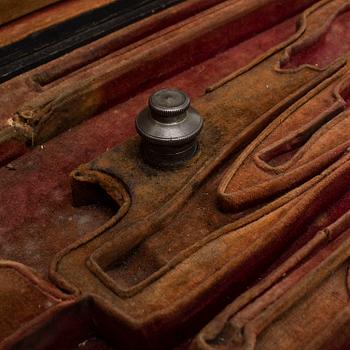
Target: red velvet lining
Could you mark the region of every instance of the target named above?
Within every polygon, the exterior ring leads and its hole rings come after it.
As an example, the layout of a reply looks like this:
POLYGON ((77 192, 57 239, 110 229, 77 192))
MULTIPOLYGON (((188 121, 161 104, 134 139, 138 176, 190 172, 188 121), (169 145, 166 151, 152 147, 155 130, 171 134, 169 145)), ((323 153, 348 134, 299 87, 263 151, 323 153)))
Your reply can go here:
POLYGON ((221 54, 178 75, 148 90, 144 91, 128 101, 111 109, 59 136, 42 146, 37 148, 11 164, 15 171, 4 168, 0 169, 0 196, 2 203, 0 210, 0 220, 2 224, 0 231, 2 257, 19 261, 33 267, 46 274, 48 264, 54 254, 86 233, 101 225, 113 214, 106 208, 83 207, 77 209, 72 207, 68 174, 80 164, 91 160, 106 150, 122 142, 135 133, 134 126, 134 118, 137 113, 147 102, 147 98, 151 92, 165 86, 175 86, 188 92, 194 98, 200 96, 207 87, 244 65, 273 46, 289 37, 295 30, 295 19, 293 18, 234 47, 221 54))
MULTIPOLYGON (((91 160, 107 149, 114 146, 134 134, 133 120, 136 114, 145 104, 149 94, 160 87, 166 86, 174 86, 188 91, 193 98, 200 96, 205 88, 243 65, 272 46, 288 37, 294 30, 292 19, 249 40, 150 89, 144 91, 128 101, 105 112, 45 144, 12 163, 9 167, 0 169, 0 196, 2 203, 0 210, 0 249, 2 257, 21 261, 46 274, 48 264, 54 254, 83 235, 104 223, 114 213, 110 208, 101 206, 91 206, 80 208, 73 208, 71 204, 70 187, 68 181, 68 173, 81 163, 91 160)), ((319 229, 334 221, 348 210, 350 202, 350 191, 338 201, 330 206, 325 213, 320 214, 305 233, 282 258, 291 254, 319 229)), ((310 50, 310 56, 305 54, 295 66, 305 63, 318 64, 327 64, 335 58, 331 54, 338 55, 348 51, 347 45, 332 52, 331 47, 324 47, 324 51, 310 50), (314 57, 326 55, 320 61, 314 57)), ((87 334, 83 341, 76 345, 80 348, 106 350, 112 348, 95 334, 87 334)), ((207 208, 204 204, 200 212, 205 212, 207 208)))
POLYGON ((0 168, 5 165, 25 154, 28 150, 28 149, 25 145, 20 142, 15 140, 12 140, 8 142, 3 144, 0 144, 0 168))
MULTIPOLYGON (((314 0, 302 0, 286 2, 280 0, 276 1, 267 1, 250 13, 242 13, 240 18, 224 22, 219 26, 189 42, 185 41, 182 46, 157 60, 152 60, 145 66, 141 66, 135 71, 126 72, 125 77, 120 77, 108 86, 104 91, 103 103, 98 109, 99 111, 140 91, 143 87, 158 83, 164 79, 202 61, 243 41, 299 12, 316 1, 314 0)), ((109 57, 118 52, 112 53, 121 43, 117 44, 112 41, 108 44, 104 43, 96 46, 91 52, 84 52, 81 57, 73 54, 72 59, 68 61, 53 61, 57 65, 48 64, 45 71, 34 72, 25 76, 30 83, 34 81, 40 85, 45 85, 51 82, 57 83, 55 79, 62 80, 62 74, 66 82, 68 78, 66 74, 71 73, 75 76, 86 71, 86 67, 96 65, 96 61, 100 66, 104 59, 107 59, 106 64, 110 64, 109 57)), ((20 91, 19 96, 10 97, 11 102, 5 105, 3 115, 7 118, 12 113, 13 103, 18 104, 17 100, 23 98, 20 91)), ((158 23, 159 29, 167 23, 175 22, 190 14, 186 11, 182 14, 171 15, 171 20, 165 16, 164 22, 158 23)), ((199 6, 189 6, 194 13, 220 1, 216 0, 204 2, 199 6)), ((140 37, 134 34, 130 36, 134 39, 143 38, 144 32, 140 37)), ((272 39, 271 43, 273 47, 273 36, 267 36, 267 41, 272 39)), ((23 81, 17 80, 20 86, 26 85, 23 81)), ((156 29, 149 25, 150 34, 156 29)), ((261 49, 258 47, 253 49, 257 53, 261 49)), ((24 95, 33 94, 32 90, 24 95)), ((230 5, 235 4, 235 1, 231 0, 230 5)), ((128 35, 124 44, 128 44, 128 35)), ((88 74, 94 74, 93 68, 88 74)), ((9 88, 12 89, 14 85, 10 83, 9 88)), ((227 6, 224 1, 222 6, 227 6)), ((84 79, 84 75, 79 75, 84 79)))
POLYGON ((34 322, 27 332, 25 329, 18 342, 14 342, 14 346, 10 341, 11 346, 8 348, 21 350, 34 349, 47 350, 45 349, 60 350, 74 350, 79 349, 90 350, 107 350, 118 349, 109 340, 102 336, 99 328, 102 327, 94 320, 97 312, 105 319, 109 319, 102 310, 97 310, 95 305, 90 298, 86 298, 73 303, 61 304, 54 314, 46 315, 44 324, 34 322))
POLYGON ((283 68, 296 68, 304 64, 308 64, 316 66, 320 68, 324 68, 338 58, 345 54, 350 52, 350 9, 344 13, 337 16, 323 36, 313 44, 292 55, 283 68))

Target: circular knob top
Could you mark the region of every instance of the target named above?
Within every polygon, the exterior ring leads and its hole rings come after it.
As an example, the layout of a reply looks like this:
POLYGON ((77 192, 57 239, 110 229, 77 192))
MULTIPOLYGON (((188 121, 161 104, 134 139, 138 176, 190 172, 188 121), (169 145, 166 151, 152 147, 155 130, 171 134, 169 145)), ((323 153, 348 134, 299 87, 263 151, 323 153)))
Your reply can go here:
POLYGON ((201 130, 203 125, 203 120, 197 111, 190 106, 190 98, 184 92, 174 89, 162 89, 151 96, 149 100, 149 106, 142 111, 136 118, 136 128, 140 136, 148 142, 162 146, 177 146, 191 142, 195 139, 201 130))
POLYGON ((190 105, 190 98, 186 94, 181 91, 174 89, 162 89, 152 95, 149 100, 149 107, 155 119, 158 119, 158 117, 174 117, 183 115, 188 109, 190 105))

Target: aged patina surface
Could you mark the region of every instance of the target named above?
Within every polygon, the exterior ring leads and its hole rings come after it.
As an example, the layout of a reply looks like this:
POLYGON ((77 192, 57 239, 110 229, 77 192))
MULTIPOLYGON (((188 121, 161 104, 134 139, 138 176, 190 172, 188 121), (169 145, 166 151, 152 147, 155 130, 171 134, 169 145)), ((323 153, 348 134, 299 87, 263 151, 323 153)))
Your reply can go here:
POLYGON ((349 292, 349 205, 347 184, 349 180, 349 96, 350 2, 346 0, 299 1, 253 0, 200 1, 192 0, 174 6, 78 49, 64 56, 1 84, 0 129, 0 258, 0 342, 3 349, 140 349, 251 349, 341 349, 350 345, 348 308, 349 292), (204 121, 197 154, 180 167, 162 169, 145 163, 141 155, 141 139, 135 135, 134 118, 146 105, 150 94, 165 87, 186 90, 204 121))

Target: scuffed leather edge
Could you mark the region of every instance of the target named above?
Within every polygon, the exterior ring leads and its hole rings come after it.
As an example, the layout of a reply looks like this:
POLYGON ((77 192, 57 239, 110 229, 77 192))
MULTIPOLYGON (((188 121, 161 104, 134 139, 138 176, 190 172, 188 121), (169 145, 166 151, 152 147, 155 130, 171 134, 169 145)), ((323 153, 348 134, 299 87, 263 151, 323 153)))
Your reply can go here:
MULTIPOLYGON (((229 75, 215 84, 207 88, 206 92, 208 93, 213 91, 227 84, 232 80, 245 73, 253 67, 284 48, 287 52, 289 46, 296 42, 303 34, 306 30, 307 26, 307 17, 320 8, 334 0, 324 0, 317 3, 302 13, 297 23, 297 29, 294 35, 292 35, 289 39, 274 47, 267 51, 264 55, 260 56, 255 60, 246 66, 229 75)), ((280 69, 280 61, 278 61, 275 67, 275 71, 281 73, 294 73, 300 70, 309 69, 320 72, 328 68, 321 68, 310 65, 302 65, 296 69, 292 69, 288 70, 280 69)))
MULTIPOLYGON (((345 105, 345 102, 339 93, 339 90, 344 81, 348 79, 348 76, 342 79, 343 75, 346 73, 347 69, 343 69, 324 81, 313 90, 311 91, 295 104, 288 109, 279 117, 272 122, 236 159, 232 166, 227 170, 219 184, 217 194, 221 206, 235 210, 239 210, 244 202, 244 198, 250 198, 252 193, 256 194, 258 200, 265 192, 263 187, 257 192, 257 188, 262 186, 261 185, 246 189, 243 189, 236 193, 233 194, 225 192, 230 182, 247 158, 251 156, 254 151, 271 133, 293 113, 303 106, 306 102, 319 93, 332 83, 338 79, 341 79, 341 81, 334 90, 335 101, 331 108, 334 106, 337 108, 338 104, 345 105), (260 192, 264 192, 260 195, 259 197, 260 192)), ((266 182, 266 186, 269 186, 270 182, 266 182)))
POLYGON ((49 276, 59 287, 76 295, 81 292, 74 286, 67 282, 65 278, 62 277, 57 273, 58 269, 58 265, 62 257, 79 246, 92 240, 115 225, 118 222, 127 214, 131 204, 131 198, 123 183, 122 183, 117 179, 109 175, 89 169, 87 166, 83 165, 71 173, 71 180, 81 182, 100 185, 103 190, 119 205, 119 209, 115 215, 103 225, 83 237, 57 254, 52 261, 49 268, 49 276))

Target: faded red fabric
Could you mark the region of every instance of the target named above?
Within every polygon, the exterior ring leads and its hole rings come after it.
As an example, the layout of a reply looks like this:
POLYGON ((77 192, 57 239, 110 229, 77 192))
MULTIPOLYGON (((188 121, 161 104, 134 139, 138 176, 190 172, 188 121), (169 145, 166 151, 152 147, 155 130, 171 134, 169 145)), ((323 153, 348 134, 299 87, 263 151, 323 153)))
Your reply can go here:
MULTIPOLYGON (((21 143, 4 143, 0 148, 0 159, 4 165, 0 170, 0 258, 20 262, 38 271, 44 277, 35 277, 34 285, 40 285, 39 304, 53 293, 58 300, 53 309, 46 303, 42 311, 23 308, 24 316, 0 328, 5 348, 11 349, 84 347, 93 349, 137 348, 142 344, 149 348, 172 348, 185 341, 183 348, 232 348, 228 319, 235 313, 231 310, 241 298, 248 300, 238 318, 253 320, 263 317, 266 299, 277 310, 280 305, 271 295, 294 301, 284 294, 291 286, 302 293, 304 276, 318 276, 323 287, 321 296, 329 301, 341 283, 341 301, 332 306, 337 321, 332 323, 335 334, 347 333, 347 314, 338 311, 347 307, 342 281, 347 277, 346 252, 340 250, 345 238, 349 198, 346 185, 349 179, 347 134, 348 126, 348 45, 334 39, 341 35, 345 42, 350 42, 349 5, 346 0, 320 1, 304 14, 295 34, 295 13, 313 1, 301 1, 284 8, 282 2, 259 2, 260 10, 242 19, 242 27, 231 33, 232 23, 212 33, 213 39, 207 51, 218 55, 208 58, 205 52, 193 51, 193 67, 186 69, 165 55, 164 62, 178 68, 168 71, 171 77, 152 75, 150 82, 144 81, 145 67, 140 70, 141 85, 126 91, 135 94, 124 102, 113 101, 113 94, 128 88, 127 80, 115 75, 123 85, 114 84, 109 92, 108 85, 88 96, 81 106, 71 106, 75 114, 91 113, 91 119, 74 121, 77 125, 66 131, 53 122, 54 138, 32 148, 21 143), (206 125, 201 137, 201 152, 185 167, 169 173, 150 168, 139 159, 137 138, 128 139, 134 135, 134 116, 146 105, 149 94, 165 86, 174 86, 189 93, 195 106, 205 117, 206 125), (250 300, 262 277, 270 283, 256 302, 250 300), (189 339, 229 303, 229 312, 220 315, 201 332, 192 344, 189 339), (291 261, 292 265, 285 281, 274 281, 272 277, 291 261), (266 30, 267 23, 273 23, 274 10, 291 18, 266 30), (321 265, 334 276, 327 280, 316 269, 321 265), (315 242, 315 255, 299 255, 315 242), (223 38, 224 29, 236 39, 223 38), (340 258, 344 259, 333 266, 329 260, 340 258), (48 278, 55 287, 46 283, 48 278)), ((25 97, 28 79, 12 81, 8 86, 19 87, 1 115, 2 122, 15 112, 19 118, 32 101, 40 107, 40 91, 44 96, 51 87, 37 86, 25 97)), ((310 339, 321 322, 303 330, 306 344, 313 350, 332 345, 330 333, 310 339)), ((91 72, 100 78, 109 61, 108 55, 100 59, 106 64, 83 68, 77 73, 64 66, 70 78, 76 74, 87 80, 91 72)), ((256 343, 269 349, 280 329, 288 329, 293 316, 271 330, 272 335, 256 343)), ((9 315, 17 309, 17 302, 2 298, 0 285, 0 309, 9 315)), ((305 294, 310 311, 315 310, 320 300, 315 297, 305 294)), ((53 80, 46 76, 48 84, 59 85, 64 79, 53 69, 53 80)), ((298 345, 291 335, 279 338, 283 346, 298 345)), ((237 348, 242 348, 254 338, 235 335, 241 340, 237 348)), ((200 42, 186 42, 193 50, 201 47, 200 42)), ((334 344, 342 346, 349 341, 345 336, 334 344)), ((16 291, 16 281, 10 278, 9 286, 16 291)), ((302 319, 296 311, 297 329, 302 319)), ((62 102, 52 89, 53 100, 62 102)), ((62 114, 69 115, 63 107, 62 114)))

